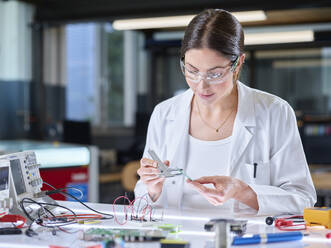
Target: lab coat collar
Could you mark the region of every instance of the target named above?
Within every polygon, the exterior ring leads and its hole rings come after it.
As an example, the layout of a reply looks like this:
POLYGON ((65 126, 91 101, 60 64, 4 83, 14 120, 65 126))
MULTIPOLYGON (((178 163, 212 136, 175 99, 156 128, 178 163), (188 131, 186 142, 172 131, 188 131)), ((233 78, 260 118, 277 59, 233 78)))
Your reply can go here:
MULTIPOLYGON (((236 119, 241 122, 243 126, 251 127, 256 125, 255 119, 254 96, 254 91, 250 88, 239 81, 237 81, 238 97, 238 108, 237 115, 236 119)), ((184 95, 176 96, 180 98, 177 104, 172 105, 172 109, 168 116, 168 120, 173 120, 178 119, 183 120, 183 118, 187 118, 190 116, 186 114, 190 112, 190 105, 192 100, 193 94, 193 90, 189 89, 182 94, 184 95)), ((185 121, 183 122, 180 121, 180 123, 186 123, 185 121)))
POLYGON ((244 126, 251 127, 256 125, 255 116, 254 95, 254 90, 245 85, 239 81, 237 81, 238 97, 238 108, 237 115, 236 119, 241 122, 244 126))
POLYGON ((167 117, 168 120, 174 120, 178 119, 182 120, 182 118, 187 118, 187 111, 191 112, 190 111, 190 107, 193 96, 193 92, 189 87, 189 89, 185 91, 182 95, 178 95, 179 101, 172 105, 172 108, 168 116, 167 117))
POLYGON ((230 150, 230 176, 236 176, 239 166, 238 162, 251 141, 255 131, 256 122, 255 117, 254 91, 254 90, 237 81, 238 95, 238 106, 237 115, 235 119, 232 136, 234 137, 230 150))

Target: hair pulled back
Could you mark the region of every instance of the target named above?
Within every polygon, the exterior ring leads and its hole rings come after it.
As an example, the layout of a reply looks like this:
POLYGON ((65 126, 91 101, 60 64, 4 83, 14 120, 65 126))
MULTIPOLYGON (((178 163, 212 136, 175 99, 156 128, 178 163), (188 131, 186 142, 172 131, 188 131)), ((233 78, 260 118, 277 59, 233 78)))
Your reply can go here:
POLYGON ((180 54, 183 59, 186 52, 191 49, 210 48, 220 53, 233 62, 235 61, 237 57, 244 53, 244 35, 242 26, 239 22, 230 12, 220 9, 207 9, 202 12, 193 18, 187 27, 185 33, 182 43, 180 54))

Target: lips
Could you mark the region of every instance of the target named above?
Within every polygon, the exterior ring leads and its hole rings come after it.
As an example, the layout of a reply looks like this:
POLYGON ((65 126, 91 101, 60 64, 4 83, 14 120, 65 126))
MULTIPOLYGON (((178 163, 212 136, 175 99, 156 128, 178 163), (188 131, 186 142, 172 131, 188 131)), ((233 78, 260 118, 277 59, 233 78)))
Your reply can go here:
POLYGON ((213 94, 206 94, 198 93, 198 94, 201 98, 206 99, 210 98, 215 94, 211 93, 213 94))

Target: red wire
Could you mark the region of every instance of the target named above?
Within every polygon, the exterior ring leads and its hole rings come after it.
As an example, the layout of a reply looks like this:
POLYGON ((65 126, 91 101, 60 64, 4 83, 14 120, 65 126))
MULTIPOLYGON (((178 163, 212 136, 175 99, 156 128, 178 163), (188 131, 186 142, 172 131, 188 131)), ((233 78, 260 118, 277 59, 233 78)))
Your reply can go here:
MULTIPOLYGON (((102 215, 100 214, 79 214, 75 215, 59 215, 55 216, 55 218, 58 218, 65 217, 73 220, 78 219, 101 219, 102 217, 102 215)), ((54 218, 54 217, 50 217, 50 219, 53 218, 54 218)))
POLYGON ((125 196, 119 196, 114 200, 113 205, 114 219, 119 225, 123 225, 127 223, 127 220, 128 208, 132 209, 131 210, 131 216, 136 216, 134 215, 140 216, 138 220, 143 221, 148 213, 150 214, 150 219, 152 219, 152 207, 148 204, 148 200, 146 198, 142 197, 137 197, 135 200, 131 201, 125 196), (129 202, 129 207, 128 207, 124 206, 124 210, 125 214, 126 217, 124 222, 119 222, 116 214, 115 205, 118 200, 123 198, 129 202), (139 200, 144 200, 146 201, 146 205, 143 205, 141 212, 140 209, 136 209, 133 204, 139 200), (149 213, 148 211, 149 209, 149 213))
POLYGON ((116 198, 113 203, 114 220, 120 225, 123 225, 127 223, 127 208, 128 207, 124 206, 125 216, 125 221, 121 223, 121 222, 118 221, 116 214, 115 205, 117 201, 118 200, 122 198, 126 199, 129 203, 129 207, 130 207, 132 211, 131 215, 132 214, 134 213, 134 209, 132 207, 132 202, 125 196, 120 196, 116 198))
POLYGON ((279 230, 288 231, 295 231, 306 230, 306 225, 305 223, 295 224, 294 223, 293 219, 303 219, 303 216, 289 216, 291 217, 280 218, 276 218, 275 223, 275 227, 279 229, 279 230), (299 227, 302 226, 302 228, 291 228, 294 227, 299 227))
POLYGON ((18 215, 14 215, 8 214, 0 218, 0 222, 10 222, 14 223, 19 221, 23 221, 22 222, 21 224, 16 226, 15 224, 16 229, 17 228, 22 228, 26 222, 26 218, 23 218, 25 217, 18 215))

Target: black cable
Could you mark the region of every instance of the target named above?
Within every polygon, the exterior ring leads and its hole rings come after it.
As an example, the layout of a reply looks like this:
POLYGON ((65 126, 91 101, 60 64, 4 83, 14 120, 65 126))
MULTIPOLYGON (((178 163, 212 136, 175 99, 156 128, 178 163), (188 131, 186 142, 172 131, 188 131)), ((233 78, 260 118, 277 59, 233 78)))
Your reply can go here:
POLYGON ((73 188, 75 187, 70 187, 60 188, 58 189, 52 185, 46 182, 43 182, 47 185, 53 188, 55 190, 46 191, 45 194, 47 195, 56 194, 54 193, 59 193, 66 196, 67 195, 80 203, 87 208, 97 213, 104 215, 110 216, 112 217, 107 219, 113 219, 114 217, 114 215, 101 212, 98 211, 90 207, 85 204, 79 199, 71 194, 63 191, 64 190, 69 188, 73 188))
POLYGON ((30 215, 26 210, 24 204, 24 202, 26 202, 26 200, 30 201, 26 203, 30 203, 34 203, 38 205, 42 208, 47 210, 54 218, 56 216, 48 209, 43 207, 43 205, 49 206, 53 206, 63 208, 67 210, 72 213, 75 217, 77 217, 76 213, 74 211, 67 207, 57 204, 50 203, 38 202, 30 198, 23 198, 20 203, 22 209, 29 219, 33 221, 33 217, 32 219, 30 215))
POLYGON ((50 187, 54 189, 54 192, 52 189, 51 191, 55 193, 61 193, 59 192, 67 189, 73 189, 78 191, 78 193, 79 191, 81 195, 81 199, 83 196, 83 192, 81 190, 74 187, 68 186, 70 187, 58 188, 57 188, 50 184, 44 181, 43 184, 45 184, 50 187))
MULTIPOLYGON (((99 214, 104 215, 105 215, 112 217, 107 219, 113 219, 114 217, 114 215, 112 214, 104 213, 96 210, 90 207, 84 203, 76 197, 71 194, 66 192, 60 191, 61 192, 56 192, 64 195, 67 195, 80 203, 87 208, 99 214)), ((46 192, 46 195, 54 194, 51 191, 50 192, 46 192)))
MULTIPOLYGON (((35 223, 44 227, 51 228, 68 225, 70 224, 77 223, 74 221, 65 221, 61 223, 56 223, 60 225, 47 225, 43 224, 40 214, 40 210, 41 208, 44 209, 45 214, 47 210, 55 219, 56 217, 48 208, 44 208, 44 206, 42 205, 51 206, 60 207, 65 209, 72 213, 75 217, 77 217, 76 213, 72 210, 71 209, 64 206, 58 204, 46 203, 38 202, 30 198, 23 198, 20 203, 22 209, 25 214, 32 222, 29 226, 28 230, 29 228, 30 230, 32 225, 35 221, 35 223), (26 211, 26 209, 24 205, 25 202, 29 203, 33 203, 36 204, 40 206, 40 208, 38 211, 38 217, 40 218, 33 219, 30 214, 26 211)), ((50 217, 46 215, 49 220, 50 218, 50 217)))

